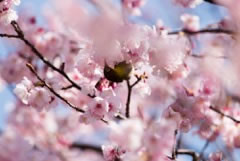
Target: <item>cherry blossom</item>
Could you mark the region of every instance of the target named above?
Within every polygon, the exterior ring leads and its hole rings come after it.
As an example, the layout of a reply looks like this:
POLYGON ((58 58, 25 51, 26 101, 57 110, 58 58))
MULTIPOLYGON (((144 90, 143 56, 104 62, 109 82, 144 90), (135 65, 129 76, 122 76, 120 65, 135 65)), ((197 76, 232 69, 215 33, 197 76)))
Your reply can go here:
POLYGON ((33 84, 28 78, 24 77, 21 83, 19 85, 18 83, 14 91, 17 96, 21 99, 23 103, 27 104, 29 99, 31 89, 34 87, 33 84))
POLYGON ((0 22, 3 24, 9 24, 11 21, 19 19, 18 18, 18 14, 17 16, 16 11, 15 11, 11 8, 15 5, 19 5, 20 4, 20 0, 4 0, 0 2, 0 22))
POLYGON ((141 15, 141 11, 138 9, 142 6, 143 6, 146 0, 121 0, 123 5, 123 7, 125 7, 128 11, 134 15, 141 15))
POLYGON ((7 161, 113 161, 171 161, 180 160, 180 155, 191 156, 194 161, 206 160, 213 161, 229 160, 235 155, 236 149, 240 149, 240 133, 239 126, 240 122, 239 49, 239 25, 238 2, 228 1, 228 2, 208 0, 174 0, 171 7, 171 12, 176 13, 180 28, 175 26, 169 27, 169 23, 162 19, 148 21, 151 16, 148 6, 143 6, 151 1, 141 0, 122 0, 118 3, 108 0, 94 0, 84 1, 70 0, 62 2, 54 0, 50 0, 51 9, 47 8, 38 11, 37 16, 30 10, 19 10, 19 15, 13 8, 21 2, 18 0, 0 0, 0 23, 9 25, 1 25, 0 37, 5 39, 1 43, 2 47, 10 48, 1 56, 0 65, 0 85, 6 87, 0 92, 4 95, 7 90, 12 92, 13 99, 5 100, 5 96, 1 96, 6 104, 3 108, 8 113, 0 135, 0 160, 7 161), (201 27, 199 20, 206 24, 206 18, 201 15, 201 11, 192 9, 204 1, 205 5, 209 2, 217 7, 224 6, 227 15, 218 22, 201 27), (195 147, 191 137, 197 137, 199 146, 195 147), (210 146, 216 143, 221 144, 220 148, 216 146, 210 146), (201 150, 200 142, 206 142, 201 150), (183 7, 173 7, 177 4, 183 7))
POLYGON ((223 157, 223 154, 220 152, 213 152, 215 153, 211 153, 209 157, 209 161, 221 161, 223 157))
POLYGON ((48 90, 42 87, 34 87, 34 84, 29 80, 25 77, 19 85, 18 83, 14 91, 15 93, 24 104, 27 104, 32 106, 39 111, 41 111, 45 108, 46 109, 48 109, 54 106, 56 102, 56 98, 50 94, 48 90))

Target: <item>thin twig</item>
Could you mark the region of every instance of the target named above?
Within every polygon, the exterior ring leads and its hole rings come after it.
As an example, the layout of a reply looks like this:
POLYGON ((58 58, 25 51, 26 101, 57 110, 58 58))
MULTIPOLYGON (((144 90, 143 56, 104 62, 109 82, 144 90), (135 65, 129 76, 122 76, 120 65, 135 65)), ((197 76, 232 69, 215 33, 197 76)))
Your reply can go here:
POLYGON ((209 146, 210 142, 211 141, 207 140, 202 149, 199 156, 200 159, 203 157, 204 153, 208 146, 209 146))
MULTIPOLYGON (((102 148, 99 146, 87 144, 78 143, 74 143, 69 147, 73 149, 87 150, 91 150, 96 152, 102 154, 102 148)), ((188 155, 192 157, 193 159, 193 161, 199 161, 199 155, 198 153, 188 149, 179 149, 176 151, 176 155, 188 155)), ((170 157, 168 157, 172 160, 176 160, 174 159, 170 157)))
POLYGON ((126 113, 125 115, 128 119, 130 116, 130 106, 131 96, 132 90, 129 80, 125 81, 127 82, 128 93, 127 97, 126 108, 126 113))
POLYGON ((238 120, 231 116, 223 113, 222 111, 212 106, 208 107, 215 112, 223 116, 224 117, 228 118, 235 122, 236 123, 240 123, 240 120, 238 120))
POLYGON ((75 110, 82 113, 85 113, 85 111, 79 108, 72 104, 58 93, 47 83, 38 75, 36 71, 32 65, 33 64, 27 63, 26 65, 29 69, 38 79, 47 89, 57 97, 68 105, 75 110))
POLYGON ((178 138, 176 148, 177 150, 181 148, 182 140, 182 134, 183 133, 179 132, 180 133, 178 138))
MULTIPOLYGON (((70 149, 75 149, 86 150, 90 150, 100 154, 101 155, 103 155, 103 152, 101 147, 96 145, 87 144, 77 143, 73 143, 70 147, 70 149)), ((115 156, 114 161, 122 161, 122 160, 119 156, 115 156)))
POLYGON ((234 32, 230 30, 220 29, 204 29, 196 31, 191 31, 183 29, 184 30, 173 31, 168 33, 168 35, 174 35, 183 33, 184 34, 190 35, 205 34, 226 34, 230 35, 234 34, 234 32))
POLYGON ((188 149, 180 149, 176 151, 176 154, 179 155, 188 155, 192 157, 192 161, 199 161, 199 154, 195 152, 188 149))
POLYGON ((16 21, 12 21, 11 24, 13 27, 15 31, 18 35, 13 35, 1 34, 1 37, 16 38, 21 40, 31 49, 33 53, 45 63, 48 67, 53 68, 51 69, 57 72, 65 78, 71 83, 71 85, 80 90, 82 89, 79 85, 72 80, 64 71, 54 66, 51 62, 47 60, 48 59, 44 57, 43 54, 40 53, 33 44, 26 39, 23 33, 23 32, 20 27, 16 21))
POLYGON ((131 85, 129 80, 126 80, 128 91, 127 99, 126 104, 126 111, 125 115, 128 119, 130 116, 130 108, 131 96, 133 87, 135 86, 141 81, 142 77, 141 76, 139 77, 136 76, 137 80, 131 85))
POLYGON ((60 88, 63 90, 67 90, 70 89, 74 87, 73 85, 70 85, 68 86, 60 88))

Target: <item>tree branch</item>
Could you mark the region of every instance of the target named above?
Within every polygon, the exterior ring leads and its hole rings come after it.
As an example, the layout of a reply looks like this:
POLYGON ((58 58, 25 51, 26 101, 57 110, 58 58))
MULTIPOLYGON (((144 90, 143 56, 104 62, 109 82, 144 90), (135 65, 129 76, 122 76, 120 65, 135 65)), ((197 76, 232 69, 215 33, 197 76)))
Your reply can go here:
MULTIPOLYGON (((101 147, 99 146, 87 144, 77 143, 73 143, 70 147, 70 149, 74 149, 87 150, 91 150, 101 154, 103 154, 102 151, 101 147)), ((188 149, 179 149, 176 151, 176 155, 188 155, 192 157, 193 161, 199 161, 199 154, 195 152, 188 149)), ((169 157, 170 159, 174 160, 176 159, 174 159, 170 157, 169 157)))
POLYGON ((129 80, 126 80, 127 84, 128 92, 126 106, 126 111, 125 115, 128 119, 130 116, 130 106, 131 96, 132 90, 129 80))
POLYGON ((0 37, 13 38, 15 39, 18 38, 20 37, 17 35, 4 34, 0 34, 0 37))
POLYGON ((72 149, 88 150, 91 150, 96 152, 102 154, 102 150, 101 147, 94 145, 86 144, 74 143, 69 147, 72 149))
MULTIPOLYGON (((29 69, 38 79, 43 85, 44 86, 52 93, 57 97, 68 105, 73 109, 77 111, 78 112, 85 113, 85 111, 74 105, 67 100, 58 93, 48 84, 39 76, 33 66, 29 63, 26 64, 26 65, 29 69)), ((107 124, 108 124, 108 121, 107 121, 103 119, 100 120, 102 121, 107 124)))
POLYGON ((177 148, 178 144, 177 139, 178 130, 176 129, 174 132, 174 143, 172 151, 172 157, 174 161, 176 158, 177 152, 178 148, 177 150, 178 146, 177 148))
POLYGON ((37 57, 43 61, 43 63, 44 63, 53 70, 57 72, 70 82, 72 86, 80 90, 83 89, 80 86, 71 79, 70 78, 64 71, 56 67, 49 61, 37 50, 33 44, 26 39, 23 32, 20 27, 16 21, 12 21, 11 24, 12 25, 14 29, 17 34, 17 35, 0 34, 0 37, 14 38, 22 40, 32 51, 37 57))
POLYGON ((141 81, 142 77, 143 76, 138 77, 140 76, 136 76, 137 80, 131 85, 129 80, 126 80, 128 91, 127 99, 126 104, 126 111, 125 115, 128 119, 130 116, 130 108, 131 96, 133 87, 135 86, 141 81))
POLYGON ((208 107, 215 112, 223 116, 224 117, 226 117, 230 119, 236 123, 240 123, 240 120, 238 120, 229 115, 225 114, 220 110, 212 106, 208 107))
POLYGON ((210 142, 211 141, 207 140, 202 149, 199 155, 200 160, 203 156, 204 154, 204 153, 208 146, 209 146, 210 142))
POLYGON ((205 2, 217 5, 217 3, 213 0, 204 0, 205 2))
MULTIPOLYGON (((74 149, 87 150, 91 150, 97 153, 98 153, 103 156, 103 152, 101 147, 99 146, 87 144, 75 143, 73 143, 70 147, 70 149, 74 149)), ((114 161, 122 161, 122 159, 116 156, 114 159, 114 161)))
POLYGON ((180 149, 176 151, 176 154, 179 155, 188 155, 192 157, 192 161, 199 161, 199 154, 195 152, 188 149, 180 149))
POLYGON ((181 30, 175 31, 173 31, 168 33, 168 35, 174 35, 183 33, 184 34, 190 35, 205 34, 225 34, 230 35, 234 34, 234 32, 230 30, 220 29, 204 29, 197 31, 192 31, 184 29, 181 30))
POLYGON ((44 86, 52 93, 57 97, 68 105, 75 110, 82 113, 85 113, 85 111, 79 108, 72 104, 58 93, 48 84, 39 76, 33 66, 29 63, 26 64, 26 65, 29 69, 38 79, 43 85, 44 86))

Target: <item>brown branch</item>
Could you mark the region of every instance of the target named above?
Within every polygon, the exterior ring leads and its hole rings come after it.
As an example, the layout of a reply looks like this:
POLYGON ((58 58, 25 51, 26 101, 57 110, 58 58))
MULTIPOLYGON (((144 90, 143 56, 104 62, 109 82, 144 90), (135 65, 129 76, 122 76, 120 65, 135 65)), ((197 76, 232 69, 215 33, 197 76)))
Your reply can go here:
POLYGON ((177 141, 176 150, 180 149, 181 148, 182 140, 182 133, 179 132, 179 136, 177 141))
POLYGON ((70 89, 74 87, 73 85, 68 85, 70 86, 62 87, 61 90, 66 90, 70 89))
POLYGON ((177 128, 174 132, 174 143, 172 151, 172 159, 175 160, 176 159, 177 151, 178 150, 177 147, 178 146, 177 143, 177 136, 178 132, 177 128))
POLYGON ((204 0, 205 2, 216 5, 223 6, 225 5, 217 0, 204 0))
POLYGON ((183 33, 184 34, 190 35, 205 34, 225 34, 230 35, 234 34, 234 32, 230 30, 220 29, 204 29, 197 31, 192 31, 184 29, 181 30, 175 31, 173 31, 168 33, 168 35, 175 35, 183 33))
POLYGON ((192 161, 199 161, 199 154, 195 152, 188 149, 180 149, 176 151, 176 154, 179 155, 188 155, 192 157, 192 161))
POLYGON ((16 38, 15 39, 20 37, 18 35, 4 34, 0 34, 0 37, 12 38, 16 38))
POLYGON ((238 95, 230 94, 229 95, 233 101, 240 103, 240 97, 238 95))
MULTIPOLYGON (((91 150, 94 151, 103 155, 102 150, 103 149, 99 146, 87 144, 78 143, 74 143, 68 148, 73 149, 87 150, 91 150)), ((192 157, 193 161, 199 161, 199 154, 196 152, 192 151, 188 149, 179 149, 176 151, 176 155, 188 155, 192 157)), ((168 157, 172 160, 176 160, 171 157, 168 157)))
MULTIPOLYGON (((86 144, 78 143, 74 143, 68 148, 73 149, 79 149, 84 151, 85 150, 90 150, 95 152, 98 153, 103 156, 103 152, 101 147, 96 145, 86 144)), ((119 157, 117 155, 114 159, 114 161, 121 161, 123 160, 119 157)))
MULTIPOLYGON (((57 97, 68 105, 70 106, 68 107, 70 107, 78 112, 85 113, 85 111, 76 106, 72 104, 58 93, 48 84, 39 76, 33 66, 29 63, 26 64, 26 65, 30 70, 38 79, 43 85, 44 86, 49 89, 50 93, 51 92, 57 97)), ((108 124, 108 121, 107 121, 102 118, 101 121, 102 121, 107 124, 108 124)))
POLYGON ((208 146, 209 146, 210 142, 211 141, 207 140, 202 149, 199 155, 200 160, 203 156, 204 154, 204 153, 208 146))
POLYGON ((133 87, 135 86, 141 81, 142 77, 140 76, 141 77, 136 76, 137 80, 131 85, 129 80, 126 80, 128 91, 127 99, 126 104, 126 111, 125 115, 128 119, 130 116, 130 108, 131 96, 133 87))
POLYGON ((96 152, 102 154, 102 150, 100 146, 93 145, 87 144, 74 143, 69 147, 72 149, 88 150, 91 150, 96 152))
POLYGON ((213 0, 204 0, 205 2, 217 5, 217 3, 213 0))
POLYGON ((14 38, 22 40, 32 51, 37 57, 43 61, 43 63, 44 63, 53 70, 57 72, 65 78, 70 82, 72 86, 80 90, 82 89, 79 85, 72 80, 64 71, 56 67, 49 61, 37 50, 33 44, 26 39, 23 32, 20 27, 16 21, 12 21, 11 24, 13 27, 15 31, 18 35, 14 35, 2 34, 0 35, 1 37, 14 38))
POLYGON ((240 124, 240 120, 238 120, 229 115, 225 114, 220 110, 212 106, 208 107, 215 112, 219 114, 224 117, 231 119, 233 121, 238 124, 239 122, 240 124))
MULTIPOLYGON (((71 83, 71 86, 81 90, 81 87, 68 77, 68 76, 63 70, 59 69, 56 67, 50 62, 36 49, 34 45, 30 43, 26 38, 25 40, 24 34, 17 22, 13 21, 12 20, 11 24, 18 35, 4 34, 0 34, 0 37, 13 38, 22 40, 28 47, 30 47, 34 54, 40 58, 44 63, 55 71, 62 75, 65 78, 71 83)), ((79 108, 72 104, 58 93, 48 84, 41 78, 39 77, 34 68, 30 63, 26 64, 26 65, 34 75, 38 78, 41 83, 46 87, 57 97, 68 105, 75 110, 82 113, 85 113, 85 111, 79 108)), ((103 119, 102 119, 100 120, 107 124, 109 122, 103 119)), ((93 98, 96 97, 89 94, 88 94, 89 97, 93 98)))
POLYGON ((127 82, 128 93, 127 98, 126 107, 126 111, 125 115, 128 119, 130 116, 130 106, 131 96, 132 90, 129 80, 125 81, 127 82))
POLYGON ((33 64, 27 63, 26 65, 29 69, 37 78, 43 85, 44 86, 52 93, 57 97, 68 105, 75 110, 82 113, 85 113, 85 111, 79 108, 72 104, 58 93, 47 83, 38 75, 36 71, 32 65, 33 64))
POLYGON ((193 55, 188 55, 190 56, 197 59, 201 59, 211 57, 209 58, 223 59, 228 59, 228 57, 223 55, 224 56, 220 56, 206 55, 199 55, 191 54, 193 55))
MULTIPOLYGON (((39 76, 33 66, 29 63, 26 64, 26 65, 29 69, 37 78, 43 85, 44 86, 52 93, 57 97, 64 102, 70 107, 78 112, 85 113, 85 111, 74 105, 67 100, 58 93, 48 84, 39 76)), ((103 119, 100 120, 102 121, 107 124, 108 124, 108 121, 107 121, 103 119)))

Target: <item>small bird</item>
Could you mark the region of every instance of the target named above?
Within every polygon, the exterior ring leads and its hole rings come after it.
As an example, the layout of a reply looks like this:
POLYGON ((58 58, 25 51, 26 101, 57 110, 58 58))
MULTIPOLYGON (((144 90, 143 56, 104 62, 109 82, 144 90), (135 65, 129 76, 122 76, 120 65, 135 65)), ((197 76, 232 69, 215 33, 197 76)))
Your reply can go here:
POLYGON ((115 64, 114 68, 112 68, 106 63, 105 62, 104 71, 104 75, 107 80, 118 83, 122 82, 124 80, 128 80, 130 78, 131 72, 133 68, 131 63, 127 63, 126 61, 121 61, 123 62, 120 62, 116 64, 115 64))

